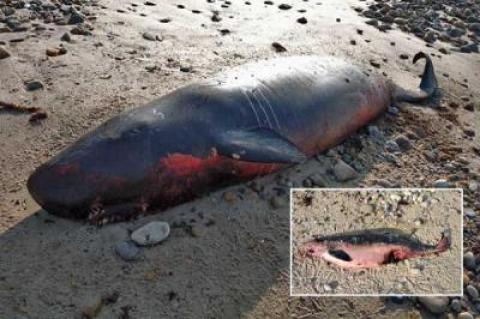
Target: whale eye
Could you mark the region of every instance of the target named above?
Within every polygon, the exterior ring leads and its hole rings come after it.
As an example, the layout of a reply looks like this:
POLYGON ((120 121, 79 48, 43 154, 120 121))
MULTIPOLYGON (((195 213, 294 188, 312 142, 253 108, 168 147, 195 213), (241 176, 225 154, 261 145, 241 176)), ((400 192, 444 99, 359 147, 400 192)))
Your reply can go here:
POLYGON ((347 253, 343 250, 329 250, 328 253, 338 259, 345 261, 352 261, 352 259, 348 253, 347 253))

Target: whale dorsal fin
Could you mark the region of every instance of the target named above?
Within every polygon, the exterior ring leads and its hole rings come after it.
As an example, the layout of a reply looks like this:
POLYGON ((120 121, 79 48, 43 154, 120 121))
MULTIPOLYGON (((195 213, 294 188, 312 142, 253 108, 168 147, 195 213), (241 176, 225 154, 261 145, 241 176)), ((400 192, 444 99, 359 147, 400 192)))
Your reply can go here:
POLYGON ((221 133, 217 141, 217 150, 219 154, 225 156, 240 160, 252 162, 271 163, 298 163, 307 159, 306 155, 299 150, 295 145, 271 129, 265 128, 253 128, 255 129, 235 130, 231 130, 221 133))

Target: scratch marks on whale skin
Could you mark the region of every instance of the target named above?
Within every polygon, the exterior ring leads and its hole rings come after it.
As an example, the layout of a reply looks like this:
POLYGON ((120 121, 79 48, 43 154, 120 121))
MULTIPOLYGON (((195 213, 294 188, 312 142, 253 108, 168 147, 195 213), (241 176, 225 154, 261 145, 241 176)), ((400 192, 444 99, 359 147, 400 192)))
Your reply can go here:
POLYGON ((257 112, 255 108, 255 106, 252 102, 248 93, 248 90, 246 89, 242 89, 241 91, 242 93, 245 97, 247 101, 249 106, 251 109, 256 119, 258 126, 262 126, 261 121, 257 112))
POLYGON ((281 132, 281 125, 274 107, 270 102, 268 97, 263 93, 261 89, 242 89, 241 92, 245 97, 250 108, 256 119, 257 123, 259 127, 266 127, 281 132))
POLYGON ((262 111, 265 116, 265 123, 263 124, 266 124, 268 128, 273 129, 273 127, 267 112, 266 111, 263 104, 262 103, 257 97, 255 91, 256 90, 251 90, 250 93, 253 98, 256 102, 258 106, 262 111))
POLYGON ((279 121, 275 112, 275 110, 274 108, 269 101, 269 100, 264 94, 261 89, 261 88, 258 89, 254 91, 259 93, 272 114, 274 121, 279 131, 281 130, 280 122, 279 121))

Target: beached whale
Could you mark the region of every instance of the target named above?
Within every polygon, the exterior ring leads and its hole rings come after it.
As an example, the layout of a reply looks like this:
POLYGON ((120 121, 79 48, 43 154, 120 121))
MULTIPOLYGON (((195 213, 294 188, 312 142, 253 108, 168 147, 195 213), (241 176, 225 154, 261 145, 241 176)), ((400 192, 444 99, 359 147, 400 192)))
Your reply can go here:
POLYGON ((423 243, 413 236, 398 229, 390 228, 378 228, 372 229, 360 230, 325 236, 317 236, 303 246, 306 256, 316 259, 323 259, 333 265, 346 269, 354 269, 375 268, 386 264, 397 263, 406 259, 424 257, 442 253, 449 249, 451 245, 451 234, 449 230, 444 231, 440 240, 434 245, 423 243))
POLYGON ((300 162, 338 143, 375 118, 396 101, 421 101, 432 95, 437 86, 431 59, 421 52, 414 56, 414 63, 421 58, 427 59, 419 89, 408 91, 400 88, 381 75, 367 73, 357 66, 335 57, 302 56, 280 58, 243 65, 209 79, 176 90, 144 106, 129 110, 109 120, 77 141, 37 169, 30 177, 27 184, 32 197, 48 212, 65 217, 87 218, 93 223, 128 219, 143 212, 170 207, 225 185, 247 180, 273 172, 285 166, 300 162))

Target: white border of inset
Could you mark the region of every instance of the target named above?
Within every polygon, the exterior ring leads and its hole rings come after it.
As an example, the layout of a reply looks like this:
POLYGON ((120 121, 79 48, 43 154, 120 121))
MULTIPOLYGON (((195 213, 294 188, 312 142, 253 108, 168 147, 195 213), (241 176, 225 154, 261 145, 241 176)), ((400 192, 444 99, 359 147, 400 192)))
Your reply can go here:
POLYGON ((464 197, 463 188, 393 188, 304 188, 298 187, 300 188, 290 188, 289 201, 290 199, 289 220, 290 233, 289 238, 289 295, 292 297, 436 297, 440 296, 457 297, 462 297, 464 294, 464 270, 463 266, 464 246, 464 197), (460 253, 461 272, 460 289, 461 293, 457 294, 330 294, 296 294, 292 293, 293 281, 292 269, 293 259, 292 243, 293 239, 292 220, 293 205, 292 196, 293 191, 363 191, 459 191, 461 195, 460 205, 461 205, 461 255, 460 253))

